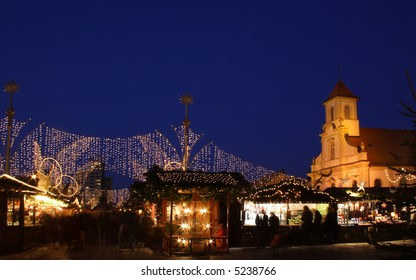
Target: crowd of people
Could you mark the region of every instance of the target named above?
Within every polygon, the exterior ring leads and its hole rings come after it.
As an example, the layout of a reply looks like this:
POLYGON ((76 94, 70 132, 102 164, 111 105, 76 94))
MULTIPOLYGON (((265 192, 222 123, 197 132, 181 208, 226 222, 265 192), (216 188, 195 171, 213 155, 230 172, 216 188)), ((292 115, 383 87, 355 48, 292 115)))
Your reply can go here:
MULTIPOLYGON (((306 245, 319 244, 323 243, 332 244, 337 241, 338 229, 338 225, 336 209, 332 206, 328 207, 328 212, 324 220, 318 209, 311 211, 308 206, 304 206, 301 218, 300 235, 300 242, 306 245)), ((279 229, 280 223, 279 219, 274 212, 270 212, 270 218, 263 209, 261 213, 257 213, 255 221, 256 227, 255 236, 257 247, 275 246, 279 246, 279 244, 283 242, 283 239, 287 239, 287 237, 291 233, 286 231, 282 232, 279 229)))
POLYGON ((131 246, 139 244, 148 245, 152 242, 154 221, 147 214, 139 215, 134 212, 110 210, 106 211, 93 211, 83 210, 67 215, 44 215, 42 222, 44 226, 46 234, 46 240, 49 245, 55 247, 62 243, 70 243, 81 247, 90 244, 106 246, 104 245, 110 245, 131 246))

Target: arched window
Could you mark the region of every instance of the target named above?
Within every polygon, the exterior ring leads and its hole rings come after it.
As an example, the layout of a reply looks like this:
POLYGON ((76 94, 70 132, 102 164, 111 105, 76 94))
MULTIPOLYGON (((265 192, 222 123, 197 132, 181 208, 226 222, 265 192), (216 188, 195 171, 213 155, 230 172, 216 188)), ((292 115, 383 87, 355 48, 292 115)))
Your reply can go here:
POLYGON ((330 110, 330 121, 332 121, 336 118, 335 117, 334 107, 331 107, 330 110))
POLYGON ((381 187, 381 180, 379 179, 375 179, 374 183, 374 187, 381 187))
POLYGON ((335 146, 334 142, 330 142, 330 158, 331 160, 335 159, 335 146))
POLYGON ((344 107, 344 118, 346 119, 350 119, 351 117, 350 107, 347 105, 344 107))

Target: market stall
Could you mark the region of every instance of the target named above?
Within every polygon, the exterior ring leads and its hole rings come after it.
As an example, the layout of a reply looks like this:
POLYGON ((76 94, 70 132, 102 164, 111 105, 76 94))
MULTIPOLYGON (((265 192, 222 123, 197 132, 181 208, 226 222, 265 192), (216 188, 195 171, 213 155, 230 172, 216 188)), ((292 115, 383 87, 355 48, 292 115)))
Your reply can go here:
POLYGON ((229 242, 230 201, 234 195, 252 186, 238 173, 230 173, 226 172, 214 173, 195 171, 169 171, 157 170, 145 174, 147 183, 149 188, 153 187, 162 199, 162 212, 161 223, 163 230, 162 250, 169 255, 178 254, 195 254, 200 253, 207 254, 219 252, 228 252, 229 242))
POLYGON ((305 181, 299 178, 292 177, 292 178, 285 180, 275 184, 257 189, 244 199, 244 204, 243 213, 241 218, 244 226, 255 226, 255 217, 263 211, 269 216, 272 212, 279 217, 280 225, 286 225, 293 226, 300 225, 302 212, 304 206, 317 210, 324 216, 326 215, 329 205, 336 200, 328 194, 308 188, 305 181))
POLYGON ((0 253, 20 252, 38 243, 46 241, 47 231, 46 233, 45 225, 49 219, 63 214, 68 204, 52 194, 9 175, 4 174, 0 176, 0 253))
POLYGON ((332 204, 336 202, 334 198, 327 194, 319 191, 313 190, 307 186, 307 182, 301 178, 289 177, 274 184, 255 189, 255 190, 243 198, 243 208, 241 214, 241 222, 244 231, 242 245, 245 246, 259 246, 268 245, 276 231, 272 229, 272 225, 268 223, 267 227, 263 229, 260 228, 256 220, 266 215, 268 219, 272 216, 276 216, 279 220, 279 233, 290 235, 291 241, 295 243, 302 242, 300 234, 301 219, 305 205, 314 213, 318 210, 324 220, 327 214, 328 209, 332 204), (266 242, 261 241, 264 238, 266 242))
POLYGON ((338 203, 338 220, 340 225, 350 226, 363 225, 368 225, 379 222, 390 223, 409 222, 411 219, 411 212, 415 209, 416 201, 416 188, 407 187, 398 189, 374 187, 359 191, 353 188, 328 188, 324 191, 337 199, 338 203))

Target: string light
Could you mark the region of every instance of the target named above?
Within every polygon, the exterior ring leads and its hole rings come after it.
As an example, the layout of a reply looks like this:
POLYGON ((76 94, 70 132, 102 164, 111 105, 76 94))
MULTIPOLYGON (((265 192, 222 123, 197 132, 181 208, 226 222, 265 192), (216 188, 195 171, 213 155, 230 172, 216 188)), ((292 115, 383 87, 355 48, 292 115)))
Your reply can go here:
MULTIPOLYGON (((121 207, 124 202, 128 199, 129 191, 125 186, 114 186, 114 190, 105 190, 90 188, 86 185, 86 180, 97 162, 103 165, 103 170, 128 177, 135 180, 144 181, 144 173, 155 165, 164 166, 172 162, 180 162, 183 151, 184 126, 172 127, 177 136, 179 143, 179 148, 175 147, 170 140, 161 133, 157 131, 143 135, 138 135, 125 138, 106 138, 83 136, 49 127, 41 124, 23 137, 20 135, 27 122, 18 122, 14 118, 12 132, 12 152, 10 173, 14 176, 22 175, 29 176, 38 168, 44 158, 50 157, 56 159, 62 167, 62 173, 68 175, 79 183, 79 200, 81 204, 91 208, 97 206, 99 199, 105 191, 109 201, 117 207, 121 207), (15 139, 21 139, 20 143, 15 139)), ((217 173, 222 172, 237 172, 242 174, 247 181, 255 182, 276 172, 248 162, 236 156, 226 152, 210 142, 190 157, 189 169, 201 171, 199 175, 194 173, 186 176, 191 176, 190 180, 194 182, 222 182, 229 185, 237 183, 232 176, 223 174, 203 176, 203 172, 217 173)), ((196 133, 189 129, 189 146, 191 152, 203 135, 196 133)), ((0 122, 0 140, 4 146, 7 134, 7 118, 2 118, 0 122)), ((5 157, 0 154, 0 169, 5 167, 5 157)), ((167 180, 178 180, 173 173, 170 178, 163 178, 167 180)))
POLYGON ((410 172, 404 168, 400 168, 400 169, 402 172, 402 174, 398 174, 400 175, 395 179, 392 179, 390 176, 387 168, 385 168, 384 172, 386 177, 390 183, 395 184, 399 183, 402 180, 403 176, 404 176, 406 180, 415 180, 416 178, 416 176, 412 174, 408 173, 410 172))
MULTIPOLYGON (((74 175, 87 166, 91 161, 100 160, 104 165, 105 170, 137 180, 144 181, 143 174, 156 164, 163 167, 170 162, 181 162, 181 156, 178 151, 183 151, 183 140, 180 140, 180 149, 176 148, 167 138, 157 131, 143 135, 139 135, 126 138, 105 138, 82 136, 41 125, 26 135, 19 144, 15 140, 27 122, 13 121, 13 134, 14 152, 11 163, 11 173, 15 175, 31 174, 39 162, 39 155, 54 158, 61 163, 64 174, 74 175)), ((189 170, 199 170, 205 172, 240 172, 247 181, 253 182, 274 173, 274 171, 252 164, 224 151, 211 142, 193 155, 189 170)), ((0 122, 0 139, 4 145, 7 131, 7 118, 2 118, 0 122)), ((202 138, 203 134, 198 134, 190 130, 189 137, 189 145, 191 149, 195 147, 196 143, 202 138)), ((179 139, 183 139, 184 127, 172 127, 179 139)), ((4 157, 0 157, 0 164, 4 167, 4 157)))

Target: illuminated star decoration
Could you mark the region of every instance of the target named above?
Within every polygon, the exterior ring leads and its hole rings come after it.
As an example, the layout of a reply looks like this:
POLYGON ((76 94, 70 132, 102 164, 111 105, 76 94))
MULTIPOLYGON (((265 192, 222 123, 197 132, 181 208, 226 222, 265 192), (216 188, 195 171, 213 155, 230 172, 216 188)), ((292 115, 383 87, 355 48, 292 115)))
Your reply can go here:
POLYGON ((19 86, 16 82, 12 80, 13 81, 8 82, 4 87, 4 92, 10 93, 12 94, 18 92, 19 92, 19 86))
POLYGON ((387 204, 384 202, 381 204, 382 208, 386 208, 387 204))
POLYGON ((365 182, 363 181, 358 184, 358 188, 357 192, 363 191, 364 193, 365 191, 365 187, 364 189, 365 182))
POLYGON ((339 177, 340 183, 339 187, 341 187, 345 184, 348 183, 349 179, 348 177, 344 178, 339 177))
POLYGON ((182 104, 193 104, 193 97, 191 96, 187 93, 186 93, 179 98, 181 99, 179 99, 182 104))

